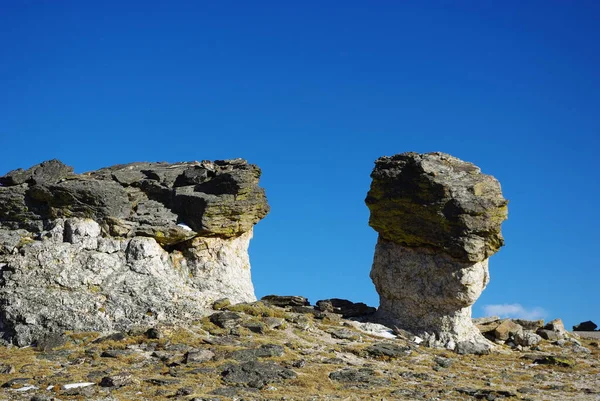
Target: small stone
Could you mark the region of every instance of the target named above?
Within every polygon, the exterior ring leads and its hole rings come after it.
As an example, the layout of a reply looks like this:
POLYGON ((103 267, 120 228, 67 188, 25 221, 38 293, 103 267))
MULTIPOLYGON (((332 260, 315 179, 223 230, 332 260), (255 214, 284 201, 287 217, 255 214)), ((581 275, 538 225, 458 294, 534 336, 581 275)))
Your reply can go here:
POLYGON ((491 346, 486 343, 482 342, 470 341, 457 342, 455 350, 458 354, 464 355, 468 354, 483 355, 489 354, 491 351, 491 346))
POLYGON ((117 358, 129 355, 133 352, 130 350, 114 349, 110 349, 102 352, 100 356, 102 357, 111 358, 117 358))
POLYGON ((515 323, 521 326, 525 330, 530 330, 535 332, 538 329, 543 327, 544 325, 544 320, 540 319, 541 320, 536 320, 516 319, 512 319, 515 323))
POLYGON ((221 328, 230 329, 236 327, 239 323, 242 318, 239 314, 234 312, 227 311, 225 312, 219 312, 212 314, 209 318, 211 322, 221 328))
POLYGON ((272 295, 268 295, 261 298, 261 302, 262 301, 271 305, 282 307, 295 306, 309 306, 310 304, 307 298, 300 296, 286 296, 272 295))
POLYGON ((199 350, 197 351, 190 351, 185 354, 184 363, 188 364, 191 363, 202 363, 213 359, 215 355, 213 351, 207 350, 199 350))
POLYGON ((293 367, 296 368, 304 368, 302 367, 306 366, 306 360, 302 359, 295 361, 292 364, 293 367))
POLYGON ((160 339, 164 336, 163 335, 160 329, 155 327, 152 327, 145 332, 146 337, 150 339, 160 339))
POLYGON ((503 340, 505 341, 519 333, 523 333, 523 328, 509 319, 505 319, 500 325, 498 325, 494 331, 494 335, 496 339, 503 340))
POLYGON ((39 338, 36 342, 36 348, 41 351, 45 352, 50 351, 62 346, 66 343, 66 339, 64 335, 55 333, 51 333, 43 336, 39 338))
POLYGON ((271 329, 274 329, 282 327, 285 323, 285 320, 280 318, 274 317, 264 317, 262 320, 267 327, 271 329))
POLYGON ((412 353, 412 349, 409 347, 404 347, 396 344, 390 343, 376 343, 376 344, 369 346, 364 349, 364 353, 372 357, 379 358, 396 358, 409 355, 412 353))
POLYGON ((120 372, 120 373, 113 375, 103 377, 99 385, 102 387, 116 387, 116 388, 125 386, 133 383, 133 375, 128 372, 120 372))
POLYGON ((222 298, 213 302, 212 307, 215 310, 221 310, 231 305, 231 300, 228 298, 222 298))
POLYGON ((542 338, 546 340, 553 341, 559 340, 563 338, 563 336, 559 332, 547 329, 537 329, 537 334, 542 338))
POLYGON ((565 367, 571 367, 575 365, 573 361, 566 358, 554 356, 544 356, 534 360, 534 363, 540 364, 551 365, 555 365, 565 367))
POLYGON ((541 342, 542 337, 533 332, 529 330, 523 330, 522 332, 516 333, 514 337, 515 343, 521 346, 530 347, 535 346, 541 342))
POLYGON ((573 326, 573 331, 594 331, 598 327, 594 322, 590 321, 584 321, 586 322, 581 322, 580 324, 573 326))
POLYGON ((0 363, 0 374, 11 374, 15 372, 15 367, 12 365, 8 364, 0 363))
POLYGON ((333 338, 347 340, 358 340, 362 337, 359 334, 354 331, 347 329, 342 328, 340 329, 332 329, 328 331, 330 333, 333 338))
POLYGON ((440 357, 436 357, 435 356, 434 361, 439 367, 446 368, 448 368, 452 366, 453 362, 450 358, 440 357))
POLYGON ((32 379, 30 378, 14 378, 2 384, 1 388, 13 388, 20 385, 27 386, 28 384, 32 379))
POLYGON ((193 394, 194 392, 193 388, 189 387, 182 387, 176 391, 175 396, 187 396, 193 394))
POLYGON ((258 334, 264 334, 266 328, 264 324, 260 322, 250 321, 251 322, 244 323, 242 326, 246 328, 252 332, 258 334))
POLYGON ((179 384, 182 381, 178 379, 160 378, 152 378, 144 380, 147 382, 157 386, 163 386, 179 384))
POLYGON ((368 315, 375 313, 378 310, 363 303, 355 303, 344 299, 334 298, 330 299, 317 301, 316 306, 318 309, 324 312, 331 312, 342 315, 343 318, 358 317, 368 315))
POLYGON ((268 384, 282 380, 295 378, 296 374, 292 370, 284 368, 272 362, 264 362, 251 361, 238 365, 232 365, 227 367, 222 373, 223 380, 227 383, 244 384, 250 387, 259 389, 264 387, 268 384))
POLYGON ((264 358, 280 356, 284 355, 284 349, 282 346, 274 344, 264 344, 258 348, 238 350, 233 352, 229 355, 230 358, 239 361, 249 361, 254 360, 259 357, 264 358))
POLYGON ((101 343, 107 341, 120 341, 124 340, 127 336, 125 333, 121 332, 117 332, 112 334, 95 339, 92 343, 96 344, 101 343))
POLYGON ((564 337, 567 333, 564 327, 564 325, 561 319, 555 319, 545 324, 544 329, 553 331, 557 333, 562 337, 564 337))

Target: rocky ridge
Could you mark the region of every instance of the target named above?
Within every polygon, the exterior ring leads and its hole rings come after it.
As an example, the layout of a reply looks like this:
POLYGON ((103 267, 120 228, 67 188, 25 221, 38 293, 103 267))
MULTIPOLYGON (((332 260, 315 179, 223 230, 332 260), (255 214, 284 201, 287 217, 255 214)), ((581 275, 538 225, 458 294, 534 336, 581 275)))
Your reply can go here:
POLYGON ((227 297, 234 302, 253 301, 255 297, 250 275, 250 265, 247 251, 253 226, 269 212, 264 190, 258 186, 261 170, 241 159, 179 163, 135 163, 114 166, 83 174, 74 174, 73 169, 57 160, 46 161, 27 170, 17 169, 0 178, 0 337, 21 345, 27 345, 53 333, 60 333, 66 330, 101 331, 127 330, 138 325, 145 326, 164 321, 181 322, 200 317, 215 299, 227 297))

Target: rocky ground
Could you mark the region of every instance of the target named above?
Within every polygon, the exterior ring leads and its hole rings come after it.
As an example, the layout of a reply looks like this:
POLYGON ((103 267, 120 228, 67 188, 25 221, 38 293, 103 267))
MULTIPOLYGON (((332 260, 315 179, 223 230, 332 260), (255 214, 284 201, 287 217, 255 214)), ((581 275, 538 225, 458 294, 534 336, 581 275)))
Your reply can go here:
POLYGON ((279 307, 261 302, 229 306, 227 301, 216 302, 214 314, 184 327, 163 326, 104 336, 94 333, 71 333, 48 336, 34 347, 0 346, 0 400, 50 401, 55 400, 332 400, 600 400, 600 348, 596 339, 573 336, 559 341, 544 340, 532 347, 512 347, 498 344, 493 353, 486 355, 460 355, 446 350, 423 347, 399 329, 395 335, 374 324, 361 323, 336 313, 319 310, 307 305, 302 298, 290 298, 279 307))

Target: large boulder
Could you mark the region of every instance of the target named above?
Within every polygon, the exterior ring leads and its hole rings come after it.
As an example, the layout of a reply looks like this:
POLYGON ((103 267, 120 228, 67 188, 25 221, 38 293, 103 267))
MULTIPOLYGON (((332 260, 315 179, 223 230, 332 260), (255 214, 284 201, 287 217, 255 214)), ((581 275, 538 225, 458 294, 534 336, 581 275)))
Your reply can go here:
POLYGON ((379 234, 371 275, 380 297, 380 306, 377 313, 379 319, 423 337, 429 345, 440 346, 457 350, 473 349, 480 353, 492 347, 471 322, 471 307, 489 281, 488 258, 504 244, 499 225, 507 218, 507 201, 503 198, 500 185, 494 177, 484 174, 474 165, 443 153, 420 154, 411 152, 377 159, 372 175, 372 183, 365 202, 371 211, 369 223, 379 234))
POLYGON ((0 178, 0 337, 21 345, 34 342, 45 333, 69 330, 107 331, 128 329, 138 325, 148 326, 160 321, 185 322, 206 312, 214 300, 226 297, 235 302, 255 301, 247 250, 254 225, 268 213, 269 209, 263 189, 258 186, 261 169, 240 159, 235 160, 176 163, 135 163, 110 167, 83 174, 74 174, 73 169, 56 160, 45 162, 26 170, 14 170, 0 178))

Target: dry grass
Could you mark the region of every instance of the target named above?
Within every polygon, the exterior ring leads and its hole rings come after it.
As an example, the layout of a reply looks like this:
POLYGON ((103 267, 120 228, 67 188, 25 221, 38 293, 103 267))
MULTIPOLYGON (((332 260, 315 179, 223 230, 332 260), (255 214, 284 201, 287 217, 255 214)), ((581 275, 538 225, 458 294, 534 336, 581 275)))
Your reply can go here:
MULTIPOLYGON (((239 362, 228 359, 233 351, 268 344, 282 344, 286 350, 282 356, 262 359, 295 370, 296 378, 270 384, 256 393, 246 393, 238 398, 274 400, 360 400, 367 399, 408 400, 423 399, 452 401, 477 399, 457 390, 462 388, 486 391, 505 391, 514 396, 505 399, 524 400, 598 400, 600 393, 600 349, 594 341, 580 340, 592 354, 574 353, 567 347, 559 347, 543 341, 540 351, 513 351, 482 356, 460 355, 447 351, 419 347, 409 355, 390 360, 376 359, 365 356, 364 349, 376 342, 389 341, 362 335, 362 342, 335 339, 325 331, 332 327, 342 327, 338 322, 316 322, 310 316, 302 320, 289 315, 290 326, 281 330, 268 330, 262 335, 241 328, 232 336, 206 319, 189 328, 164 328, 161 339, 149 339, 144 335, 132 335, 120 340, 93 341, 100 336, 96 333, 68 333, 68 343, 47 353, 31 348, 0 347, 0 363, 13 366, 13 372, 0 375, 0 384, 23 377, 41 389, 20 394, 9 388, 0 388, 0 400, 29 400, 34 393, 51 394, 62 400, 98 400, 111 396, 117 400, 190 400, 195 397, 227 400, 232 397, 210 395, 212 391, 225 387, 221 374, 224 364, 239 362), (374 378, 387 381, 388 385, 340 382, 329 379, 329 373, 343 369, 356 369, 366 367, 375 370, 374 378), (86 390, 68 392, 61 389, 61 385, 79 382, 100 382, 102 377, 130 371, 133 382, 120 388, 105 388, 95 385, 86 390), (522 356, 532 353, 545 354, 573 360, 574 366, 539 365, 522 356), (210 350, 217 355, 208 362, 184 364, 183 359, 187 348, 198 350, 210 350), (206 339, 226 335, 238 344, 225 345, 208 344, 206 339), (127 350, 127 354, 112 358, 99 356, 105 350, 127 350), (435 358, 447 358, 453 363, 448 367, 439 367, 435 358), (152 351, 170 353, 171 357, 163 360, 151 355, 152 351), (178 380, 160 385, 149 383, 149 379, 178 380), (192 390, 191 394, 174 397, 178 390, 186 387, 192 390), (49 392, 44 389, 54 386, 49 392)), ((246 321, 263 316, 262 306, 243 307, 246 321)), ((402 340, 395 340, 398 345, 406 345, 402 340)))

